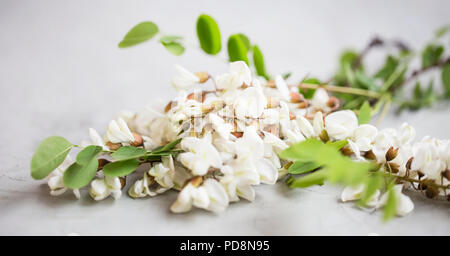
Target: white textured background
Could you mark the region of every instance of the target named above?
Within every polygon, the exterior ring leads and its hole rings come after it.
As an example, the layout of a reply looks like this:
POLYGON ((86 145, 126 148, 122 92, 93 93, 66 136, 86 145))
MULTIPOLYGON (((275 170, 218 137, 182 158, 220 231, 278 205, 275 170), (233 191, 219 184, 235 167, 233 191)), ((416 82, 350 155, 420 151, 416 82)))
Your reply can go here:
MULTIPOLYGON (((226 64, 199 51, 195 34, 195 20, 200 13, 211 14, 218 22, 224 39, 231 33, 243 32, 259 45, 265 56, 268 70, 273 74, 292 71, 294 80, 309 72, 324 79, 334 72, 339 52, 350 45, 360 50, 374 34, 389 38, 403 38, 415 48, 422 47, 433 34, 433 30, 449 22, 450 1, 442 1, 201 1, 31 1, 1 0, 0 6, 0 235, 46 234, 63 235, 74 232, 82 235, 93 234, 148 234, 152 235, 193 234, 269 235, 340 234, 366 235, 373 232, 382 235, 411 234, 450 234, 450 209, 448 203, 427 200, 418 195, 413 196, 416 208, 411 215, 382 224, 379 212, 368 213, 355 209, 351 204, 338 203, 340 189, 329 186, 290 191, 284 184, 257 187, 257 200, 253 203, 242 202, 231 205, 228 210, 219 216, 198 210, 186 215, 171 215, 168 209, 177 194, 168 193, 157 198, 133 200, 124 195, 119 201, 107 200, 95 204, 83 190, 82 200, 76 201, 70 193, 60 197, 50 197, 44 182, 32 180, 29 175, 29 163, 34 149, 43 138, 50 135, 61 135, 76 143, 87 137, 87 129, 92 126, 102 132, 116 112, 123 109, 138 110, 155 99, 167 99, 175 94, 169 83, 175 62, 195 71, 207 70, 214 74, 226 71, 226 64), (117 44, 131 27, 144 20, 155 21, 163 32, 184 35, 191 44, 182 57, 172 56, 154 41, 139 46, 123 50, 117 48, 117 44)), ((447 140, 450 125, 449 104, 439 104, 428 110, 396 116, 391 115, 383 122, 382 127, 396 127, 406 121, 415 126, 419 137, 429 134, 447 140)))

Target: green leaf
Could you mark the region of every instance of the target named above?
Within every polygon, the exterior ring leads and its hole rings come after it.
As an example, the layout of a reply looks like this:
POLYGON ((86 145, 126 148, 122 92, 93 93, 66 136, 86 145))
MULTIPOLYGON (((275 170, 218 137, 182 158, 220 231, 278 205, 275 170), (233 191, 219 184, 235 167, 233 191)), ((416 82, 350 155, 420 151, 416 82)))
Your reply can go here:
POLYGON ((42 179, 46 177, 62 163, 66 157, 73 146, 71 143, 64 138, 59 136, 53 136, 47 138, 39 144, 32 158, 30 167, 31 171, 31 176, 35 179, 42 179))
POLYGON ((77 189, 88 185, 91 180, 95 177, 97 171, 98 165, 98 161, 95 156, 92 159, 82 165, 76 162, 71 165, 64 173, 63 180, 65 186, 71 189, 77 189))
POLYGON ((183 38, 181 36, 173 35, 164 35, 166 36, 162 36, 159 41, 163 44, 168 44, 178 42, 183 38))
POLYGON ((366 124, 370 123, 371 117, 371 109, 370 105, 368 101, 365 101, 359 110, 358 117, 358 123, 359 125, 366 124))
POLYGON ((105 175, 115 177, 125 176, 131 173, 136 170, 139 165, 139 160, 137 159, 128 159, 130 160, 119 161, 113 162, 106 165, 105 166, 102 171, 105 175))
POLYGON ((198 17, 196 26, 197 34, 200 44, 200 45, 204 52, 213 55, 217 54, 221 49, 221 37, 219 28, 217 24, 213 18, 205 14, 203 14, 198 17))
POLYGON ((258 75, 263 77, 269 80, 269 77, 266 72, 264 60, 262 53, 257 45, 254 45, 253 50, 253 61, 258 75))
POLYGON ((450 31, 450 25, 446 25, 442 27, 437 30, 436 29, 435 36, 437 38, 439 38, 443 36, 448 32, 450 31))
POLYGON ((290 177, 292 178, 290 178, 286 181, 290 188, 304 188, 309 187, 315 185, 323 185, 327 175, 326 174, 325 170, 320 170, 299 178, 290 177))
POLYGON ((384 207, 384 212, 383 217, 384 221, 388 221, 390 219, 395 216, 397 209, 397 200, 395 192, 392 185, 388 189, 387 194, 388 192, 388 197, 386 203, 384 207))
POLYGON ((163 146, 158 147, 154 149, 151 153, 152 154, 157 154, 157 153, 169 151, 173 149, 177 145, 181 142, 182 139, 180 138, 178 139, 173 141, 163 146))
POLYGON ((288 72, 282 75, 282 76, 284 80, 287 80, 292 74, 292 72, 288 72))
POLYGON ((252 49, 251 44, 249 38, 245 35, 241 33, 237 34, 241 39, 245 46, 248 52, 249 51, 252 49))
POLYGON ((414 90, 414 99, 420 99, 422 96, 423 95, 421 87, 420 82, 416 82, 416 84, 414 90))
POLYGON ((184 46, 179 43, 171 43, 167 44, 163 44, 166 49, 171 53, 174 55, 178 56, 183 54, 185 50, 184 46))
POLYGON ((366 182, 365 185, 365 189, 359 202, 358 202, 360 206, 365 206, 367 203, 375 193, 381 186, 383 181, 383 179, 380 173, 376 171, 376 173, 369 177, 366 182))
POLYGON ((111 155, 112 158, 118 161, 126 160, 138 158, 144 156, 147 152, 145 149, 131 146, 123 146, 113 153, 111 155))
POLYGON ((341 140, 337 141, 333 141, 335 142, 329 141, 325 144, 328 144, 332 146, 338 150, 339 150, 348 144, 348 141, 346 140, 341 140))
POLYGON ((237 34, 233 34, 235 35, 231 35, 228 39, 227 47, 229 59, 230 62, 239 61, 244 61, 248 64, 249 64, 247 54, 247 50, 245 44, 242 40, 241 37, 237 34))
POLYGON ((360 88, 365 89, 372 91, 379 91, 379 87, 375 84, 374 79, 368 76, 362 71, 359 70, 354 73, 354 79, 356 86, 360 88))
POLYGON ((93 145, 90 145, 79 152, 77 156, 76 161, 79 165, 86 165, 94 158, 100 153, 102 152, 102 147, 93 145))
MULTIPOLYGON (((299 88, 299 92, 307 99, 312 99, 316 90, 315 89, 299 88)), ((304 82, 301 83, 309 84, 313 84, 320 85, 321 83, 319 79, 315 78, 308 78, 302 81, 304 82)))
POLYGON ((442 79, 442 83, 445 89, 447 97, 448 96, 450 96, 450 64, 447 64, 443 67, 441 75, 442 79))
POLYGON ((348 71, 346 71, 347 67, 347 66, 351 68, 353 64, 356 60, 358 58, 358 54, 355 51, 351 50, 346 50, 341 54, 339 64, 339 68, 334 78, 336 84, 342 86, 347 84, 348 83, 348 79, 347 75, 348 71))
POLYGON ((396 58, 390 55, 386 58, 386 60, 384 65, 375 75, 375 77, 378 78, 383 79, 381 80, 385 81, 394 73, 396 69, 399 64, 399 60, 396 58))
POLYGON ((147 21, 138 24, 131 29, 125 36, 123 40, 118 44, 119 48, 124 48, 136 45, 137 44, 144 42, 150 39, 156 35, 159 31, 159 30, 156 24, 152 22, 147 21))
POLYGON ((288 172, 291 174, 301 174, 305 173, 310 172, 322 166, 314 162, 308 162, 296 161, 290 166, 288 172))
POLYGON ((431 44, 427 46, 422 53, 422 67, 425 68, 433 65, 437 63, 440 59, 444 50, 443 46, 431 44))

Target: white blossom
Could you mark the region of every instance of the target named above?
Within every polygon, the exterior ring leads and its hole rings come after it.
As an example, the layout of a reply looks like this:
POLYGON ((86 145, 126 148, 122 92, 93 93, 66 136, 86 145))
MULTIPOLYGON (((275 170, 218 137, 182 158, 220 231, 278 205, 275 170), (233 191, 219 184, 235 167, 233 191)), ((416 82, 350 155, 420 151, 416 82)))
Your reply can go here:
MULTIPOLYGON (((64 173, 67 169, 73 162, 72 158, 68 155, 60 166, 59 166, 47 176, 47 183, 50 189, 50 194, 53 196, 57 196, 62 194, 67 191, 68 188, 66 188, 63 181, 63 177, 64 173)), ((80 197, 80 193, 78 189, 74 189, 73 192, 76 198, 79 199, 80 197)))
POLYGON ((179 65, 175 65, 175 70, 176 68, 177 74, 173 77, 172 81, 172 85, 178 90, 185 90, 192 86, 192 85, 196 84, 200 82, 200 79, 194 74, 190 72, 181 66, 179 65))
POLYGON ((109 124, 107 128, 106 137, 113 143, 129 143, 134 141, 134 137, 131 132, 126 123, 123 119, 119 117, 117 120, 112 120, 109 124))
POLYGON ((201 186, 197 187, 190 183, 185 186, 178 195, 177 199, 170 208, 172 212, 179 213, 187 212, 191 210, 192 206, 199 208, 205 209, 213 212, 218 213, 224 210, 228 205, 228 196, 225 190, 219 182, 213 179, 206 179, 201 186))
POLYGON ((102 200, 106 198, 111 195, 112 195, 114 199, 117 199, 121 197, 121 187, 122 187, 119 177, 114 177, 106 176, 102 179, 96 179, 91 182, 91 186, 89 192, 89 193, 93 199, 97 201, 102 200))
POLYGON ((337 111, 330 114, 325 117, 325 128, 329 136, 337 140, 342 140, 347 138, 351 136, 356 128, 358 127, 358 121, 356 116, 354 112, 350 110, 343 110, 341 111, 337 111))
POLYGON ((191 170, 194 175, 205 175, 210 167, 220 168, 222 164, 220 155, 215 147, 211 143, 211 135, 206 135, 201 139, 193 137, 188 137, 184 138, 181 142, 181 148, 186 151, 178 156, 178 160, 185 166, 191 170))
MULTIPOLYGON (((355 187, 353 187, 349 186, 345 187, 341 194, 341 200, 344 202, 358 200, 362 198, 364 191, 366 187, 363 185, 359 185, 355 187)), ((367 208, 368 207, 377 207, 380 194, 380 190, 376 190, 375 192, 366 203, 367 208)))

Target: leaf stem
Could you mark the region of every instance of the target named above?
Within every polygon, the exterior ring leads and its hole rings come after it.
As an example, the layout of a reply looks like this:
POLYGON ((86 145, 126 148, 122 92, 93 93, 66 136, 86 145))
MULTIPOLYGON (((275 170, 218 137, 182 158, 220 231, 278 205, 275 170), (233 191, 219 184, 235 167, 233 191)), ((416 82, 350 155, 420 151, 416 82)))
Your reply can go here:
POLYGON ((306 83, 301 83, 296 87, 310 89, 315 89, 322 88, 328 91, 333 92, 345 93, 358 95, 365 96, 372 98, 381 98, 382 94, 372 91, 356 88, 338 86, 330 85, 321 85, 306 83))

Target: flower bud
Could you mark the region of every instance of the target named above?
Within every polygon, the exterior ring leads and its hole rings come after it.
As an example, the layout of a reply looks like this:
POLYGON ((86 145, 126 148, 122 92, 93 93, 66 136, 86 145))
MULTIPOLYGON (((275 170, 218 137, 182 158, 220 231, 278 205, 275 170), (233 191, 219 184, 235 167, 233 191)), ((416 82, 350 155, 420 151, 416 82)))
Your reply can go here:
POLYGON ((271 80, 267 81, 267 82, 266 86, 272 88, 276 88, 276 84, 274 80, 271 80))
POLYGON ((387 162, 388 162, 396 158, 397 157, 399 148, 395 149, 391 146, 387 152, 386 153, 385 158, 387 162))
POLYGON ((189 180, 189 183, 193 185, 195 187, 196 187, 200 186, 203 181, 203 178, 200 176, 197 176, 193 177, 193 178, 189 180))
POLYGON ((164 111, 164 113, 166 113, 172 108, 172 104, 175 104, 173 103, 175 102, 171 101, 165 106, 164 111))
POLYGON ((329 137, 327 131, 324 129, 323 129, 320 134, 319 137, 324 143, 328 141, 329 141, 329 137))
POLYGON ((310 104, 306 101, 302 101, 304 102, 300 102, 297 106, 297 108, 302 109, 304 109, 308 107, 309 105, 310 104))
POLYGON ((444 171, 443 170, 442 175, 443 177, 450 181, 450 169, 448 169, 444 171))
POLYGON ((346 146, 340 149, 340 150, 342 154, 346 156, 350 156, 354 154, 352 153, 354 153, 350 147, 346 146))
POLYGON ((110 161, 106 159, 100 158, 98 160, 98 170, 104 169, 103 168, 106 164, 110 163, 110 161))
POLYGON ((134 141, 129 144, 132 146, 137 147, 143 145, 143 140, 142 136, 137 133, 133 132, 132 131, 133 138, 134 136, 134 141))
POLYGON ((292 120, 296 119, 296 116, 291 112, 289 112, 289 116, 290 120, 292 120))
POLYGON ((286 169, 286 170, 290 168, 290 165, 291 167, 293 163, 294 162, 290 161, 289 162, 285 164, 282 168, 286 169))
POLYGON ((274 108, 280 106, 280 103, 278 99, 268 96, 267 99, 267 108, 274 108))
POLYGON ((243 136, 243 132, 231 132, 231 134, 235 136, 237 138, 239 138, 243 136))
POLYGON ((119 177, 119 180, 121 184, 121 189, 123 189, 126 185, 126 176, 124 177, 119 177))
POLYGON ((436 187, 432 186, 428 186, 426 189, 425 194, 428 198, 432 198, 436 197, 439 193, 438 189, 436 187))
POLYGON ((114 151, 119 149, 122 145, 121 143, 113 143, 110 141, 109 140, 106 144, 106 145, 109 149, 114 151))
POLYGON ((304 101, 304 99, 303 95, 297 92, 290 92, 289 94, 290 98, 290 102, 293 103, 299 103, 304 101))
POLYGON ((396 163, 391 162, 389 163, 388 164, 390 168, 390 171, 393 173, 398 173, 399 171, 400 166, 396 163))
POLYGON ((196 72, 195 75, 196 76, 200 79, 199 82, 200 83, 205 83, 210 77, 210 75, 206 72, 196 72))
POLYGON ((410 157, 406 164, 406 169, 409 170, 411 169, 411 165, 414 158, 415 157, 411 157, 411 159, 410 157))
POLYGON ((336 97, 332 96, 328 99, 327 105, 331 110, 329 111, 333 111, 339 108, 339 101, 336 97))
POLYGON ((190 93, 187 97, 188 100, 195 100, 199 102, 203 102, 205 100, 206 92, 204 91, 202 91, 201 94, 197 92, 198 93, 190 93))
POLYGON ((374 151, 370 150, 366 152, 365 151, 364 156, 365 158, 371 160, 376 160, 376 155, 372 152, 374 151))

